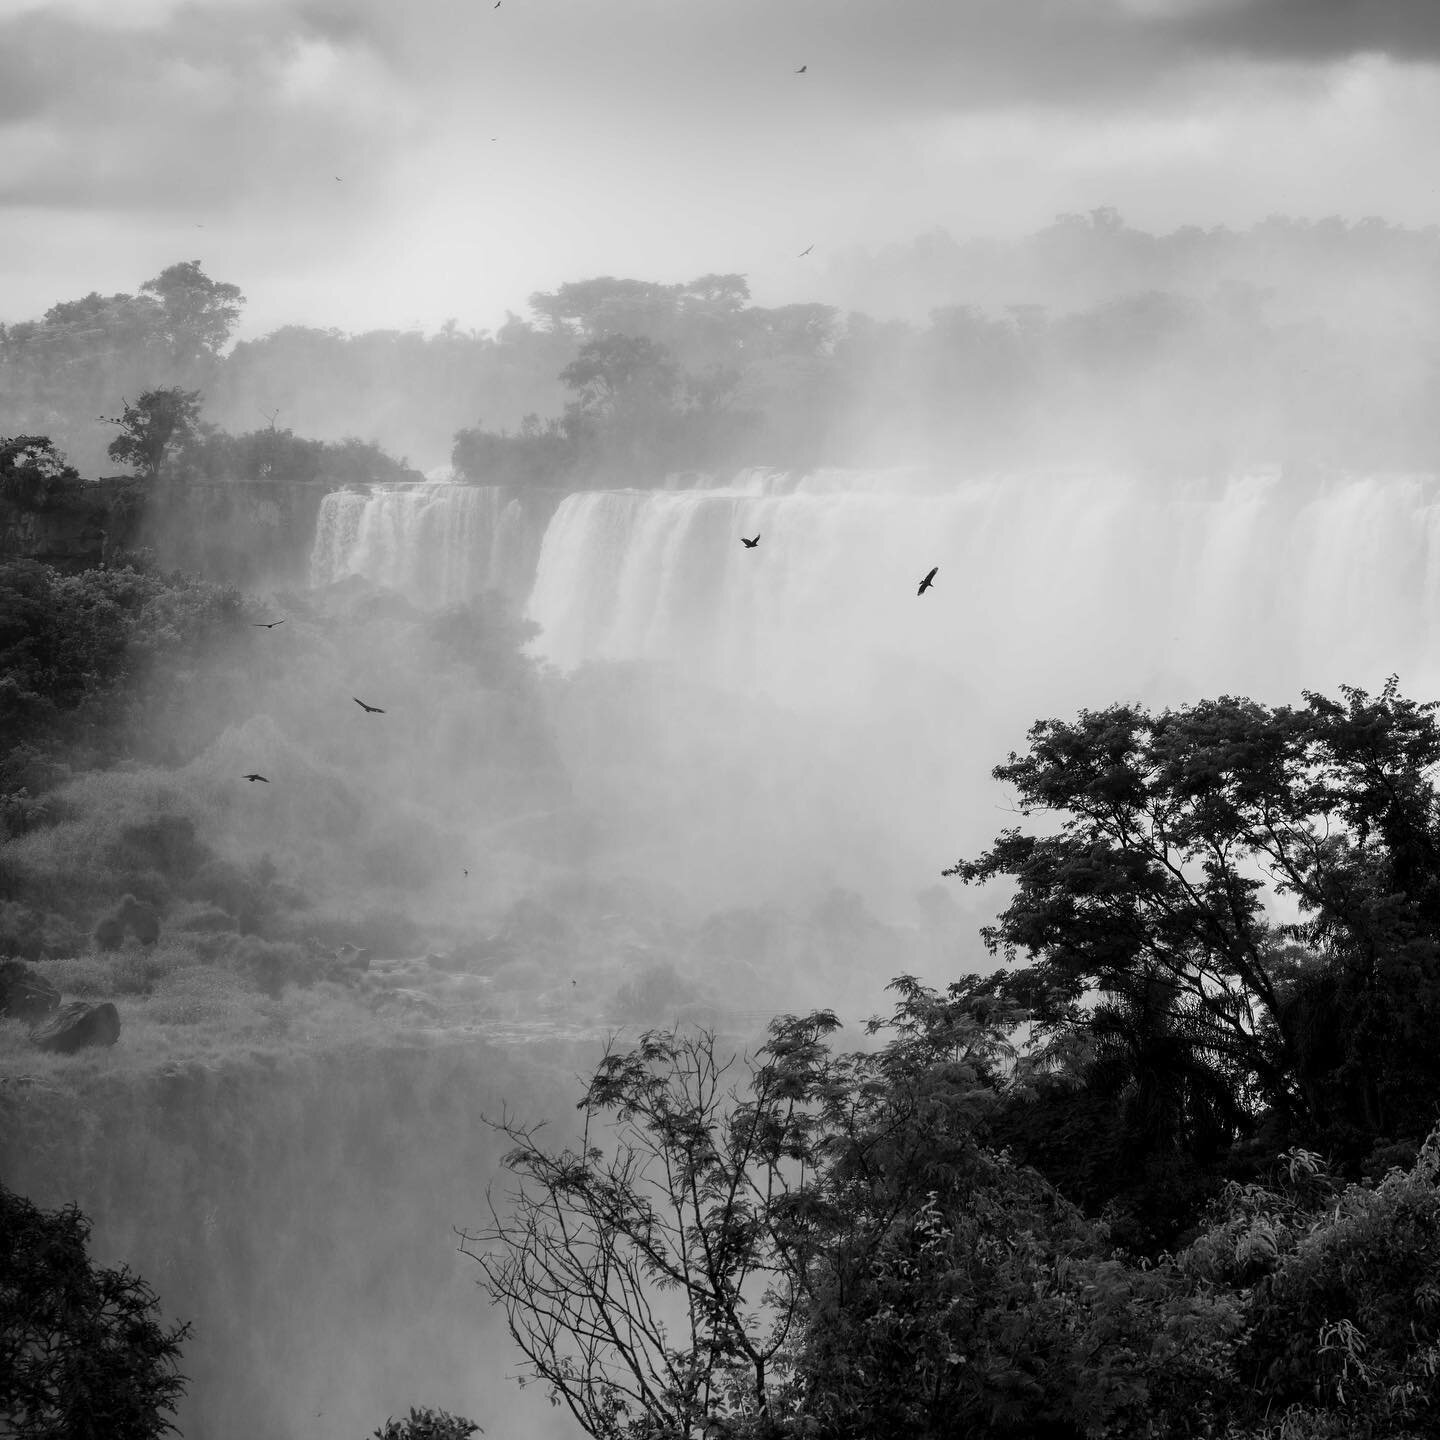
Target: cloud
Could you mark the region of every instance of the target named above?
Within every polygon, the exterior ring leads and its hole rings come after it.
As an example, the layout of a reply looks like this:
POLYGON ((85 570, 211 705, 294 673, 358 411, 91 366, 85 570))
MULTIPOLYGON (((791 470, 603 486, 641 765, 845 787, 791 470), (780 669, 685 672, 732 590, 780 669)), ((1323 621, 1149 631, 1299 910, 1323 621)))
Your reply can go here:
POLYGON ((379 160, 413 139, 420 127, 420 112, 408 90, 389 71, 383 53, 359 36, 345 43, 281 10, 285 24, 259 24, 255 13, 212 5, 176 11, 147 26, 107 29, 61 11, 24 13, 0 24, 0 202, 12 206, 129 210, 171 206, 194 211, 253 200, 284 204, 286 196, 348 167, 360 152, 379 160))
POLYGON ((1366 54, 1381 54, 1398 61, 1433 63, 1440 59, 1440 5, 1433 0, 1210 0, 1190 13, 1176 18, 1169 27, 1178 38, 1225 57, 1297 64, 1323 64, 1366 54))

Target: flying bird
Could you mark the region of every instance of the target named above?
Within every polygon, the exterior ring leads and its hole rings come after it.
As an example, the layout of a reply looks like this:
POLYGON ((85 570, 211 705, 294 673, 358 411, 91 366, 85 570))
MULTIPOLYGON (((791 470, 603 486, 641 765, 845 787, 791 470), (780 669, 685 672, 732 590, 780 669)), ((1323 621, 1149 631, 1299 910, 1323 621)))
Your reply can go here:
POLYGON ((245 774, 243 778, 250 782, 255 782, 270 783, 266 777, 257 773, 245 774))
POLYGON ((813 243, 801 252, 797 258, 803 258, 812 252, 814 248, 814 244, 813 243))
POLYGON ((756 548, 761 537, 759 531, 753 539, 744 537, 740 537, 743 545, 747 548, 756 548))
POLYGON ((808 69, 808 64, 804 64, 793 73, 798 74, 804 74, 808 69))
POLYGON ((922 595, 932 586, 934 578, 938 570, 938 566, 932 568, 922 580, 917 591, 917 595, 922 595))
POLYGON ((382 714, 386 713, 382 708, 372 706, 361 700, 356 697, 352 697, 355 703, 359 705, 367 713, 377 713, 382 714))
POLYGON ((284 619, 273 622, 251 622, 252 628, 274 628, 285 623, 284 619))

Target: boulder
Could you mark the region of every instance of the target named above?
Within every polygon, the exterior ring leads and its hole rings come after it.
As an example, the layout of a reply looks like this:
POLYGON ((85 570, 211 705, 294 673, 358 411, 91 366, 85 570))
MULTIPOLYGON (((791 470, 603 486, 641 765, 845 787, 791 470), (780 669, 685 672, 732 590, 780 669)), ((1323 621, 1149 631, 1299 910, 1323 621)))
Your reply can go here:
POLYGON ((70 1053, 88 1046, 109 1046, 115 1044, 120 1034, 120 1019, 115 1005, 108 1001, 93 1005, 81 1000, 63 1005, 47 1022, 31 1029, 30 1038, 38 1048, 58 1053, 70 1053))
POLYGON ((60 991, 36 969, 20 960, 0 960, 0 1015, 33 1023, 43 1019, 60 1005, 60 991))

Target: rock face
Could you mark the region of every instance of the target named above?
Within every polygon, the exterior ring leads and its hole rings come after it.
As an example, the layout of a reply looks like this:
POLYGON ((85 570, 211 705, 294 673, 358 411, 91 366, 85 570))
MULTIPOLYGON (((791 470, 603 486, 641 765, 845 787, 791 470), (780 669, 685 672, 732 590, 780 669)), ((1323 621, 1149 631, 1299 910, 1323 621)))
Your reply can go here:
POLYGON ((0 488, 0 558, 29 558, 70 572, 101 563, 135 544, 143 502, 138 483, 127 478, 89 481, 52 476, 10 476, 0 488))
POLYGON ((153 551, 162 568, 177 568, 217 582, 249 588, 306 583, 317 518, 323 497, 335 487, 330 481, 154 481, 146 489, 146 503, 137 526, 136 544, 153 551))
POLYGON ((180 569, 214 581, 254 588, 264 584, 303 583, 307 577, 317 515, 331 482, 242 481, 230 482, 143 480, 132 477, 111 477, 93 481, 29 475, 0 482, 0 559, 31 559, 73 572, 116 559, 138 549, 150 550, 161 569, 180 569))
POLYGON ((30 1038, 38 1048, 58 1053, 71 1053, 87 1046, 112 1046, 118 1040, 121 1028, 118 1012, 114 1004, 108 1001, 93 1005, 79 1000, 62 1006, 49 1021, 33 1029, 30 1038))
POLYGON ((18 960, 0 960, 0 1015, 33 1023, 42 1020, 60 1005, 60 992, 55 986, 30 965, 18 960))

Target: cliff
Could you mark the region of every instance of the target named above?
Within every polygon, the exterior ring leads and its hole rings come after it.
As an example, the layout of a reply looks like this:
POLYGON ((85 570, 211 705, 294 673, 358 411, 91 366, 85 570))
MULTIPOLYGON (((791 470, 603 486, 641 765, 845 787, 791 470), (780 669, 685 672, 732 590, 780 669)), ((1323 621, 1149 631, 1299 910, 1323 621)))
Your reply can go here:
POLYGON ((0 481, 0 559, 31 559, 71 571, 110 561, 128 552, 145 551, 164 569, 179 569, 218 582, 249 588, 305 583, 316 520, 323 496, 335 486, 329 481, 145 481, 132 477, 110 477, 92 481, 31 474, 0 481))
POLYGON ((106 561, 119 552, 134 548, 146 500, 141 481, 126 477, 90 481, 40 474, 30 471, 0 478, 0 559, 27 558, 68 570, 78 570, 106 561))

